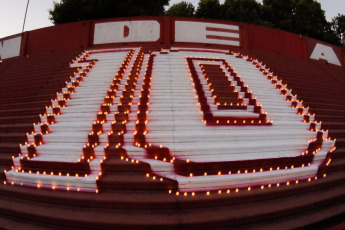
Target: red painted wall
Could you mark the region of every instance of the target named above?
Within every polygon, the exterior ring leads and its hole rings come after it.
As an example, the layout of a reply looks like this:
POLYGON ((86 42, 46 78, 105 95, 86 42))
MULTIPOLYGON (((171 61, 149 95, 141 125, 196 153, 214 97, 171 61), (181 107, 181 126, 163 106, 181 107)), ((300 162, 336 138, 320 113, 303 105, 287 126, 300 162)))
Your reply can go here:
POLYGON ((24 54, 29 55, 33 55, 37 54, 57 51, 62 50, 68 50, 75 49, 86 48, 90 46, 89 40, 91 36, 90 31, 91 21, 87 21, 85 22, 79 22, 71 23, 49 27, 41 29, 31 31, 26 33, 26 45, 23 50, 24 54))
MULTIPOLYGON (((23 36, 21 55, 33 55, 61 50, 79 49, 83 48, 112 46, 113 47, 126 47, 143 45, 140 43, 115 43, 104 45, 93 45, 94 27, 95 23, 128 20, 157 20, 161 26, 160 39, 156 42, 149 42, 144 44, 148 45, 168 48, 170 45, 174 45, 174 23, 176 19, 180 20, 219 23, 228 24, 224 21, 198 19, 182 18, 164 17, 136 17, 132 18, 118 18, 102 20, 94 20, 83 22, 77 22, 54 26, 27 32, 23 36)), ((342 48, 334 46, 296 34, 260 26, 243 23, 228 23, 231 24, 236 24, 240 26, 240 31, 241 47, 231 47, 223 45, 190 43, 184 44, 193 47, 222 48, 227 48, 235 50, 259 50, 299 58, 309 58, 316 44, 319 43, 331 46, 337 55, 341 63, 345 66, 345 52, 342 48)))
POLYGON ((245 50, 246 49, 260 50, 274 53, 301 58, 305 58, 306 56, 304 42, 305 44, 305 39, 300 35, 274 29, 260 26, 247 24, 243 24, 242 31, 247 35, 241 37, 245 38, 243 42, 245 50))
MULTIPOLYGON (((95 48, 110 47, 114 47, 135 46, 142 46, 143 44, 152 46, 161 45, 161 46, 170 41, 170 27, 169 25, 170 21, 170 17, 155 17, 150 16, 146 17, 134 17, 126 18, 122 17, 118 18, 106 19, 92 20, 91 22, 90 35, 89 41, 90 39, 91 46, 94 46, 95 48), (113 22, 126 21, 142 21, 145 20, 156 20, 160 25, 161 29, 160 34, 160 38, 155 42, 142 42, 120 43, 114 43, 97 45, 93 45, 94 34, 94 30, 96 22, 97 23, 113 22)), ((119 33, 123 33, 123 31, 119 31, 119 33)))
POLYGON ((343 67, 345 67, 345 50, 339 47, 325 43, 325 42, 318 41, 318 40, 306 37, 305 38, 306 50, 306 54, 308 58, 310 57, 317 43, 319 43, 328 46, 332 47, 332 48, 337 56, 343 67))

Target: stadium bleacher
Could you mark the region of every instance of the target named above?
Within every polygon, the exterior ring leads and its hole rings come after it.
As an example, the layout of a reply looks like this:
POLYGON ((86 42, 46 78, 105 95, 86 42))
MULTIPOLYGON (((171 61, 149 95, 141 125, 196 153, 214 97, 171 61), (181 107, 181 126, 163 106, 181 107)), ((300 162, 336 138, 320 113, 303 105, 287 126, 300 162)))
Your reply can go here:
POLYGON ((206 48, 201 45, 163 46, 142 43, 142 46, 122 44, 117 47, 111 44, 79 49, 70 49, 5 59, 0 62, 0 166, 2 183, 0 187, 0 227, 7 229, 103 229, 108 228, 131 229, 283 229, 308 228, 320 229, 343 223, 341 216, 345 213, 344 188, 345 145, 344 68, 325 62, 260 50, 215 46, 206 48))

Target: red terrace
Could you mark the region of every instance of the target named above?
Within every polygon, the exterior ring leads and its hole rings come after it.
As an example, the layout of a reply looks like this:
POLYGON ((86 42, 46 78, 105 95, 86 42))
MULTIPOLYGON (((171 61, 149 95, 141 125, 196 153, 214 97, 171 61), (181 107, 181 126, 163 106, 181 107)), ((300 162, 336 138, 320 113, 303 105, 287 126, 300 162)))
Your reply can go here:
POLYGON ((2 183, 0 187, 0 222, 2 227, 10 229, 64 229, 69 228, 92 229, 116 228, 125 229, 278 229, 328 227, 343 228, 345 215, 344 191, 345 141, 344 76, 345 54, 342 49, 316 40, 290 33, 248 24, 210 20, 164 17, 141 17, 79 22, 46 28, 0 39, 0 77, 1 81, 0 126, 0 162, 2 183))

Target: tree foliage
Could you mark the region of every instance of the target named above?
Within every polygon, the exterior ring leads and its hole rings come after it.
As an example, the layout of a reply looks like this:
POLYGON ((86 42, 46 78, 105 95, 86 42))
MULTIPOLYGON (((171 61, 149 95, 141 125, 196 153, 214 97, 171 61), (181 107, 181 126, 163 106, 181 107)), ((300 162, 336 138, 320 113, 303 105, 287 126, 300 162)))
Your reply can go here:
POLYGON ((99 19, 117 17, 144 16, 161 16, 165 14, 164 7, 169 4, 169 0, 149 0, 151 1, 143 0, 63 0, 59 3, 54 3, 53 9, 49 11, 50 16, 50 20, 55 24, 59 24, 77 21, 80 21, 92 19, 99 19))
POLYGON ((274 28, 280 29, 307 36, 334 44, 339 45, 339 41, 335 35, 331 28, 331 24, 327 22, 324 10, 322 10, 320 3, 315 0, 286 0, 282 1, 276 0, 263 0, 264 21, 269 22, 272 26, 274 28))
POLYGON ((184 17, 194 17, 195 8, 194 8, 193 4, 183 1, 181 2, 173 5, 167 10, 166 14, 167 16, 184 17))
POLYGON ((332 19, 331 26, 336 35, 338 39, 342 41, 343 44, 345 44, 345 39, 344 35, 345 31, 345 15, 343 14, 338 14, 337 16, 332 19))
POLYGON ((324 39, 323 33, 327 31, 327 26, 328 26, 324 11, 321 8, 321 4, 314 0, 296 0, 294 6, 294 11, 292 17, 293 21, 293 25, 292 32, 298 33, 304 35, 322 40, 324 39))
POLYGON ((293 1, 295 0, 286 0, 282 1, 272 0, 263 0, 263 17, 265 21, 270 22, 271 26, 275 28, 278 28, 284 30, 291 31, 293 26, 292 25, 292 17, 291 17, 293 13, 293 1))
POLYGON ((199 0, 198 7, 196 11, 196 17, 201 18, 220 19, 222 18, 222 8, 220 3, 219 0, 199 0))
POLYGON ((253 24, 263 24, 262 19, 262 8, 261 4, 254 0, 225 0, 224 4, 223 5, 223 15, 222 19, 239 22, 245 22, 253 24))

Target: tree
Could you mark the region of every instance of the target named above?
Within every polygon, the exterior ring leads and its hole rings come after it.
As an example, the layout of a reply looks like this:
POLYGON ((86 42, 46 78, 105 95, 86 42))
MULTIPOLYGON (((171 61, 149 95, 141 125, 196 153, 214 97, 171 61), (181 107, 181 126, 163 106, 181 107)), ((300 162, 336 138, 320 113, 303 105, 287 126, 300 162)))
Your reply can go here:
POLYGON ((339 40, 336 36, 335 32, 333 31, 330 23, 326 19, 324 10, 322 10, 320 3, 315 0, 283 0, 285 1, 277 0, 263 0, 263 6, 264 18, 275 28, 292 32, 296 33, 327 42, 332 44, 339 45, 339 40))
POLYGON ((196 17, 201 18, 220 19, 221 19, 222 15, 222 9, 219 0, 200 0, 198 4, 198 7, 196 11, 196 17))
POLYGON ((324 35, 327 29, 327 21, 325 16, 325 12, 322 9, 320 3, 314 0, 295 0, 294 7, 294 11, 292 16, 292 20, 293 32, 301 34, 321 40, 324 40, 325 36, 324 35))
POLYGON ((293 13, 294 0, 283 0, 285 1, 277 0, 263 0, 263 16, 265 21, 268 21, 273 28, 276 28, 289 31, 292 31, 292 19, 291 17, 293 13))
POLYGON ((337 37, 342 42, 343 46, 345 43, 345 39, 344 35, 345 31, 345 15, 343 14, 338 14, 337 16, 332 19, 331 26, 337 37))
POLYGON ((184 17, 193 17, 194 15, 195 8, 194 8, 193 4, 183 1, 181 2, 173 5, 167 10, 166 14, 167 16, 184 17))
POLYGON ((255 0, 226 0, 223 5, 223 15, 222 19, 233 21, 241 22, 245 22, 253 24, 264 24, 263 22, 262 11, 262 5, 255 0))
POLYGON ((67 23, 70 22, 87 20, 94 19, 99 19, 117 17, 144 16, 160 16, 164 15, 164 6, 169 5, 169 0, 149 0, 151 1, 143 0, 63 0, 59 3, 54 3, 53 9, 49 11, 50 16, 50 20, 55 24, 67 23))
POLYGON ((326 29, 323 35, 323 39, 320 39, 326 42, 334 45, 341 46, 341 38, 338 38, 337 34, 336 33, 332 28, 332 24, 329 22, 327 22, 326 29))

